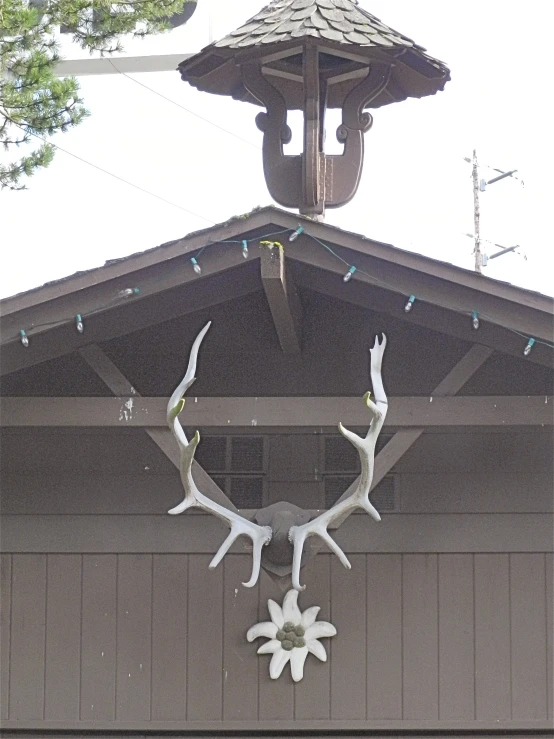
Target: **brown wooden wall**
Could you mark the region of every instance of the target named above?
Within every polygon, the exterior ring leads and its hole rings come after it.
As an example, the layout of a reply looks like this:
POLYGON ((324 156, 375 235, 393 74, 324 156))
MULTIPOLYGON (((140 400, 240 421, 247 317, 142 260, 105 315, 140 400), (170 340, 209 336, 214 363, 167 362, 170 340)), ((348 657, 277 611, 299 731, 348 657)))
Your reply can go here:
POLYGON ((298 727, 467 726, 512 721, 518 727, 552 724, 552 556, 543 553, 491 554, 351 554, 352 572, 345 572, 336 558, 320 553, 304 577, 310 584, 300 600, 302 609, 315 604, 322 606, 321 617, 335 623, 339 634, 327 643, 330 660, 325 665, 309 657, 304 681, 295 686, 288 676, 272 682, 268 675, 268 656, 256 657, 254 645, 246 643, 245 630, 256 621, 267 619, 266 598, 281 600, 282 593, 264 575, 259 587, 249 590, 239 584, 249 567, 249 555, 229 555, 222 566, 208 575, 206 555, 112 554, 2 554, 2 716, 5 727, 50 728, 195 728, 298 727))
MULTIPOLYGON (((249 626, 268 617, 267 598, 282 600, 283 594, 265 574, 251 591, 240 586, 250 572, 250 557, 238 544, 213 573, 207 565, 226 535, 225 527, 213 517, 192 513, 174 518, 163 513, 183 496, 177 472, 131 439, 112 446, 103 436, 80 436, 79 455, 53 434, 43 451, 37 442, 28 461, 19 442, 2 475, 2 721, 5 730, 104 731, 305 731, 549 731, 553 724, 553 508, 551 457, 536 434, 524 434, 515 446, 506 434, 426 434, 398 465, 398 507, 378 525, 363 514, 352 516, 334 535, 353 563, 347 572, 333 556, 322 552, 301 572, 308 589, 300 596, 300 607, 322 606, 321 618, 334 622, 339 634, 327 643, 330 659, 325 665, 309 657, 304 681, 294 686, 288 672, 277 681, 269 680, 267 656, 260 657, 244 637, 249 626)), ((294 466, 294 475, 268 472, 269 482, 293 500, 314 476, 313 462, 294 466)))

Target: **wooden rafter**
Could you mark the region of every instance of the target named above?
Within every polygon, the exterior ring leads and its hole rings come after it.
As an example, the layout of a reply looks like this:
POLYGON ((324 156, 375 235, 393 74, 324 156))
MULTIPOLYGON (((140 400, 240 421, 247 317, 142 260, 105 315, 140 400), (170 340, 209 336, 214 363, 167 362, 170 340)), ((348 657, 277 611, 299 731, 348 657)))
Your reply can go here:
MULTIPOLYGON (((187 426, 208 429, 280 429, 322 429, 335 432, 339 421, 348 427, 364 427, 368 421, 367 410, 359 397, 199 397, 187 405, 187 426)), ((494 427, 505 430, 516 427, 551 426, 553 422, 553 398, 548 396, 493 396, 443 397, 436 391, 431 397, 391 397, 386 426, 391 429, 494 427)), ((124 389, 118 389, 119 395, 113 398, 55 397, 6 397, 0 399, 2 426, 19 426, 148 428, 150 432, 165 430, 166 399, 157 397, 141 397, 136 393, 122 394, 124 389)), ((90 347, 81 353, 90 356, 90 347)), ((177 454, 171 452, 177 466, 177 454)))
POLYGON ((302 309, 295 285, 290 274, 287 269, 285 253, 277 245, 272 248, 261 246, 261 275, 262 283, 282 350, 286 354, 301 354, 301 325, 302 309))
MULTIPOLYGON (((333 265, 333 271, 323 271, 314 265, 313 258, 303 253, 298 260, 294 260, 295 279, 298 286, 312 290, 330 297, 365 309, 392 316, 407 323, 442 333, 472 343, 478 338, 480 343, 500 352, 522 358, 525 344, 525 334, 521 335, 499 325, 491 323, 482 316, 478 334, 473 328, 469 312, 465 315, 432 303, 418 300, 413 309, 408 314, 404 310, 406 299, 411 293, 411 288, 407 287, 405 294, 395 293, 378 284, 374 284, 369 277, 356 273, 356 279, 345 286, 339 278, 344 272, 344 267, 339 263, 333 265)), ((549 367, 554 367, 554 354, 550 348, 537 344, 526 361, 549 367)))
MULTIPOLYGON (((129 381, 99 346, 92 344, 80 350, 80 354, 90 367, 115 394, 127 394, 127 403, 132 403, 136 398, 140 398, 139 394, 129 381)), ((204 493, 214 501, 233 511, 237 510, 230 500, 213 480, 195 460, 192 468, 193 476, 197 484, 201 486, 204 493)), ((180 468, 180 458, 176 444, 168 428, 161 428, 145 427, 146 433, 176 467, 180 468)), ((75 412, 80 416, 83 412, 82 406, 80 410, 76 408, 75 412)))
MULTIPOLYGON (((159 288, 159 280, 153 274, 141 282, 141 292, 139 296, 113 302, 113 297, 117 295, 117 287, 112 287, 110 291, 112 298, 111 309, 90 315, 77 307, 76 312, 81 312, 85 323, 85 332, 81 334, 77 332, 73 321, 66 322, 78 303, 71 308, 56 312, 53 307, 49 307, 41 321, 52 315, 65 316, 65 323, 49 332, 30 333, 30 348, 26 350, 18 341, 6 344, 2 348, 0 375, 4 375, 38 363, 62 356, 95 342, 104 342, 155 325, 217 305, 223 302, 248 295, 260 289, 259 279, 255 269, 244 269, 214 274, 209 281, 199 280, 189 264, 183 264, 171 278, 171 287, 187 285, 187 300, 177 299, 174 291, 170 290, 156 295, 156 305, 153 309, 151 299, 145 299, 159 288)), ((208 259, 203 268, 207 273, 210 268, 210 263, 208 259)), ((109 302, 103 292, 104 299, 109 302)))
MULTIPOLYGON (((296 284, 328 294, 364 307, 402 317, 402 295, 417 294, 418 309, 403 317, 407 321, 472 342, 477 338, 472 332, 469 311, 476 309, 486 316, 479 330, 479 342, 503 353, 522 356, 522 338, 512 331, 551 343, 553 327, 552 299, 477 275, 444 263, 404 251, 313 221, 308 221, 270 207, 160 247, 38 289, 0 301, 2 357, 0 373, 5 374, 69 353, 87 344, 121 336, 170 318, 180 302, 168 300, 172 288, 188 281, 188 290, 193 291, 195 276, 188 260, 200 249, 209 246, 202 256, 202 295, 189 301, 179 315, 199 310, 223 291, 217 278, 237 265, 237 247, 218 246, 216 242, 264 235, 277 229, 295 229, 300 219, 310 235, 326 243, 359 268, 355 278, 345 289, 340 277, 345 265, 305 234, 286 248, 289 267, 294 260, 296 284), (117 306, 117 321, 113 316, 118 290, 136 286, 141 288, 140 296, 130 305, 117 306), (77 334, 71 320, 78 312, 85 317, 87 337, 77 334), (28 351, 17 340, 21 328, 26 329, 32 345, 28 351), (156 311, 143 299, 156 295, 156 311), (312 279, 315 268, 318 275, 317 283, 312 279)), ((526 361, 553 366, 552 349, 537 342, 526 361)), ((241 279, 249 277, 244 269, 235 269, 241 279)), ((259 278, 254 269, 249 276, 254 277, 258 288, 259 278)), ((224 301, 236 296, 223 292, 224 301)))

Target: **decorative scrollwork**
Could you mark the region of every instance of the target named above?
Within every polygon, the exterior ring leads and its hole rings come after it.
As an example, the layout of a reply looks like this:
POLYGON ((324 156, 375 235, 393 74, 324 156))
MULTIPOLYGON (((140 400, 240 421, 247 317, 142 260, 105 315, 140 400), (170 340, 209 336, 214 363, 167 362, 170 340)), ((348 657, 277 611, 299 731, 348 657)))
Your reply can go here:
MULTIPOLYGON (((270 130, 271 121, 268 113, 261 112, 256 115, 255 121, 257 128, 264 133, 270 130)), ((292 138, 292 129, 285 123, 281 125, 279 132, 280 139, 283 144, 289 144, 292 138)))
POLYGON ((361 82, 350 91, 343 104, 343 115, 342 124, 351 129, 366 132, 371 128, 373 121, 372 115, 363 109, 385 89, 389 81, 391 70, 391 65, 378 62, 372 64, 368 74, 361 82))

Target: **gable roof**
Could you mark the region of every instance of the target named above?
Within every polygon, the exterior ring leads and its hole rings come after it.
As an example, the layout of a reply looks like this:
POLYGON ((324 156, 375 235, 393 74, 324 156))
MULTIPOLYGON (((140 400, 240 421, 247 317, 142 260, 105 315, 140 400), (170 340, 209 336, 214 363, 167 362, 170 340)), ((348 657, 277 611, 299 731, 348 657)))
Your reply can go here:
POLYGON ((287 262, 299 287, 307 288, 378 311, 394 314, 403 319, 471 342, 484 344, 506 353, 521 356, 528 337, 538 340, 528 360, 552 367, 554 353, 550 345, 554 329, 554 299, 448 264, 268 206, 158 247, 110 262, 105 265, 0 301, 2 358, 1 373, 6 374, 73 351, 85 345, 123 335, 168 320, 178 312, 187 313, 258 290, 262 285, 253 263, 259 258, 258 241, 277 238, 284 244, 287 262), (176 304, 172 290, 186 288, 186 305, 176 304), (81 335, 75 329, 75 315, 82 315, 88 329, 81 335), (478 311, 481 324, 478 334, 471 327, 471 312, 478 311), (408 313, 403 312, 408 296, 416 296, 416 306, 408 313), (248 260, 240 256, 243 238, 250 243, 248 260), (31 345, 26 349, 20 343, 20 329, 25 330, 31 345), (352 265, 356 268, 348 286, 341 279, 352 265), (305 231, 292 243, 288 239, 300 224, 305 231), (203 272, 195 274, 190 259, 196 256, 203 272))

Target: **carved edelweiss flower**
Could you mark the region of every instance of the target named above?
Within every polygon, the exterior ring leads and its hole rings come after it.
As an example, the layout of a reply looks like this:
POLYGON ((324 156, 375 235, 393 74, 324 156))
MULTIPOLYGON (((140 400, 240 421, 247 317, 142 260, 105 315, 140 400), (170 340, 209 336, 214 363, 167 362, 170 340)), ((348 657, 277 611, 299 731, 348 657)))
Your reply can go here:
POLYGON ((322 661, 327 661, 327 655, 325 649, 318 639, 333 636, 337 633, 335 628, 331 623, 315 620, 321 607, 314 606, 301 613, 297 604, 298 590, 291 590, 285 595, 282 608, 273 600, 268 600, 268 607, 272 621, 259 623, 251 627, 246 634, 249 642, 263 636, 270 640, 258 648, 258 654, 272 653, 269 671, 272 679, 278 679, 290 659, 292 679, 296 682, 303 678, 304 664, 308 654, 311 653, 322 661))

